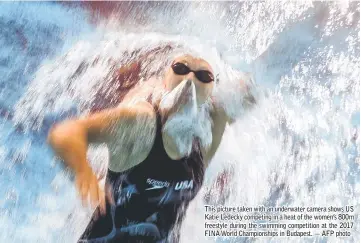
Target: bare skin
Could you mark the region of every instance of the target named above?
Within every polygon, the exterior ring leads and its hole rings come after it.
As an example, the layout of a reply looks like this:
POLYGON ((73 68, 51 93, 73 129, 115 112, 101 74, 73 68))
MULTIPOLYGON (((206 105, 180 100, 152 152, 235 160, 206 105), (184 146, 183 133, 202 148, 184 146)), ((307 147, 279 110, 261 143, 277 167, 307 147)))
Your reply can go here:
MULTIPOLYGON (((99 186, 98 181, 86 158, 88 145, 92 143, 106 143, 109 149, 109 169, 117 172, 126 170, 142 162, 148 155, 154 143, 156 128, 156 113, 153 105, 145 101, 139 100, 135 102, 131 102, 136 97, 145 97, 159 90, 170 92, 184 84, 184 88, 179 92, 189 92, 181 93, 180 97, 184 97, 189 93, 191 83, 195 87, 197 104, 201 105, 211 98, 214 83, 201 83, 192 71, 186 75, 176 75, 171 68, 168 68, 163 81, 151 80, 144 85, 138 85, 125 97, 123 102, 117 107, 104 110, 78 119, 68 120, 54 126, 49 133, 48 141, 56 153, 75 173, 77 189, 84 203, 89 199, 93 206, 99 205, 101 213, 105 213, 105 195, 103 189, 99 186)), ((214 104, 215 109, 212 110, 210 116, 212 120, 212 142, 210 147, 201 147, 206 168, 219 146, 227 123, 231 122, 223 110, 214 104)), ((213 73, 211 66, 203 59, 195 58, 189 55, 184 55, 173 61, 185 63, 191 70, 207 70, 213 73)), ((181 154, 169 134, 163 131, 163 138, 165 149, 170 158, 179 159, 187 154, 181 154)), ((167 121, 168 117, 174 115, 178 110, 173 108, 160 110, 162 120, 167 121)), ((175 106, 182 106, 179 101, 175 106)))

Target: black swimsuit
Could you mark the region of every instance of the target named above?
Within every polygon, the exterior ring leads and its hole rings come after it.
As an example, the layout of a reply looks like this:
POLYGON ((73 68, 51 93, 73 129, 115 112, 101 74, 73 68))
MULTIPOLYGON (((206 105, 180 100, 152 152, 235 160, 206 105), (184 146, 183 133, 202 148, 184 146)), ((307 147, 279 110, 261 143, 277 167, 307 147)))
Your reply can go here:
POLYGON ((179 242, 179 226, 189 202, 193 199, 199 190, 203 182, 204 170, 203 160, 198 140, 196 138, 193 145, 192 153, 188 156, 179 160, 172 160, 167 154, 164 148, 161 132, 162 125, 160 121, 160 117, 157 111, 157 132, 154 144, 148 156, 143 162, 128 170, 118 173, 108 170, 107 181, 112 187, 113 196, 116 206, 111 206, 107 201, 107 214, 96 219, 94 215, 90 223, 78 242, 162 242, 179 242))

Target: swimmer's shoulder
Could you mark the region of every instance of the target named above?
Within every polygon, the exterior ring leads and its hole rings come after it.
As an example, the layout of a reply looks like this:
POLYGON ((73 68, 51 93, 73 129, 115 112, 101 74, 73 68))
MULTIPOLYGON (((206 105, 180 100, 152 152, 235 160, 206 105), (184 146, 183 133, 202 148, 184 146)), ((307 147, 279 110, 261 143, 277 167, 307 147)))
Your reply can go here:
POLYGON ((143 109, 143 113, 144 112, 150 117, 156 118, 156 112, 153 105, 149 103, 149 102, 145 100, 142 100, 138 102, 137 105, 143 109))
POLYGON ((129 109, 133 109, 145 115, 153 116, 155 114, 155 110, 153 105, 149 103, 146 99, 130 99, 130 98, 126 100, 118 105, 117 108, 121 108, 126 107, 129 109))
POLYGON ((153 105, 146 101, 139 101, 133 105, 126 105, 131 109, 136 109, 136 112, 139 113, 139 117, 136 117, 126 124, 120 124, 108 144, 109 152, 109 170, 116 172, 122 172, 135 166, 144 161, 149 154, 154 144, 156 133, 156 113, 153 105))
POLYGON ((116 109, 120 109, 127 108, 125 109, 133 110, 136 114, 148 116, 152 116, 155 114, 154 109, 154 107, 145 99, 135 99, 130 98, 125 100, 118 105, 116 109))

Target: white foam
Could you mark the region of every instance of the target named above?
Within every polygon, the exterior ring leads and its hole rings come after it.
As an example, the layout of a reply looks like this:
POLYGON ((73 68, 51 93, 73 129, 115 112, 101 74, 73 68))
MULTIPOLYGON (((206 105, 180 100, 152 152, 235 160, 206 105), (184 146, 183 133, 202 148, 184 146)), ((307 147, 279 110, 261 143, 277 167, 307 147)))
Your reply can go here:
MULTIPOLYGON (((349 13, 356 14, 354 9, 327 2, 331 14, 309 20, 319 9, 315 3, 281 2, 225 3, 193 2, 183 11, 172 15, 162 9, 152 12, 149 23, 132 32, 128 31, 125 23, 108 25, 91 35, 83 36, 64 53, 42 63, 25 93, 17 103, 14 120, 29 127, 36 119, 39 128, 43 118, 55 111, 62 111, 73 106, 77 108, 86 107, 98 86, 107 83, 107 75, 110 71, 110 63, 123 64, 127 58, 118 54, 142 47, 149 49, 160 43, 172 42, 184 45, 209 61, 220 79, 218 97, 224 99, 224 104, 230 114, 240 117, 232 127, 227 127, 223 141, 207 172, 204 189, 191 204, 185 221, 182 227, 182 242, 215 242, 203 237, 203 195, 212 183, 218 172, 231 165, 236 175, 229 184, 232 193, 226 203, 249 206, 255 206, 267 203, 274 205, 356 204, 359 194, 359 137, 352 138, 355 129, 359 132, 359 118, 352 119, 359 110, 359 57, 356 53, 359 43, 359 20, 354 27, 349 13), (239 75, 235 68, 253 71, 257 81, 265 90, 266 95, 259 98, 256 108, 245 113, 235 88, 239 75), (73 79, 72 76, 82 63, 88 66, 73 79), (315 37, 313 31, 315 25, 319 25, 319 35, 315 37), (291 67, 288 58, 295 62, 295 66, 291 67), (306 43, 304 50, 300 43, 306 43)), ((5 181, 17 182, 15 195, 21 195, 5 210, 4 217, 0 217, 0 242, 15 242, 71 242, 76 240, 86 225, 90 212, 80 206, 68 176, 57 182, 58 193, 46 187, 52 177, 51 170, 62 171, 56 167, 43 172, 52 157, 45 146, 32 143, 29 152, 29 179, 18 182, 19 174, 13 169, 4 173, 5 181), (47 206, 29 207, 34 204, 32 196, 36 198, 43 194, 49 194, 49 201, 44 202, 47 206), (28 210, 33 210, 32 215, 38 220, 32 221, 28 210), (54 225, 54 230, 50 230, 49 225, 54 225), (56 209, 54 199, 59 203, 56 209), (26 219, 19 222, 20 216, 26 219), (69 221, 65 220, 71 214, 69 221), (14 212, 11 216, 9 210, 14 212)), ((28 10, 22 7, 23 16, 19 16, 14 21, 30 20, 29 25, 36 26, 27 15, 41 17, 43 12, 49 17, 48 7, 34 7, 28 10)), ((56 18, 55 24, 67 29, 77 28, 62 22, 68 18, 63 9, 51 9, 62 16, 56 18)), ((18 147, 19 141, 10 136, 13 145, 2 140, 3 152, 18 147)), ((11 20, 15 10, 7 12, 8 6, 0 13, 11 20)), ((5 185, 0 191, 4 193, 16 186, 5 185)), ((1 128, 6 135, 12 126, 8 124, 1 128)), ((359 231, 359 223, 355 222, 354 235, 359 231)), ((289 242, 290 238, 272 240, 279 242, 289 242)), ((256 242, 264 242, 270 239, 255 239, 256 242)), ((101 157, 106 159, 105 151, 101 151, 101 157)), ((0 163, 7 166, 9 162, 4 160, 0 163)), ((159 63, 155 63, 154 69, 159 68, 159 63)), ((304 239, 292 239, 293 243, 304 239)), ((11 44, 5 48, 9 52, 11 44)), ((33 35, 37 35, 35 26, 33 35)), ((315 243, 322 240, 315 238, 315 243)))

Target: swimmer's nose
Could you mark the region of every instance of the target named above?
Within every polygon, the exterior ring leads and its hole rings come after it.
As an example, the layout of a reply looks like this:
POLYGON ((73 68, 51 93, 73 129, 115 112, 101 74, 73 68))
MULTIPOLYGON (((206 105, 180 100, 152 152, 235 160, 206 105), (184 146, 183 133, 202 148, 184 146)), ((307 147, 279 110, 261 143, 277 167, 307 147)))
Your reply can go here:
POLYGON ((187 74, 186 79, 191 81, 195 80, 196 77, 195 76, 194 72, 191 72, 187 74))

